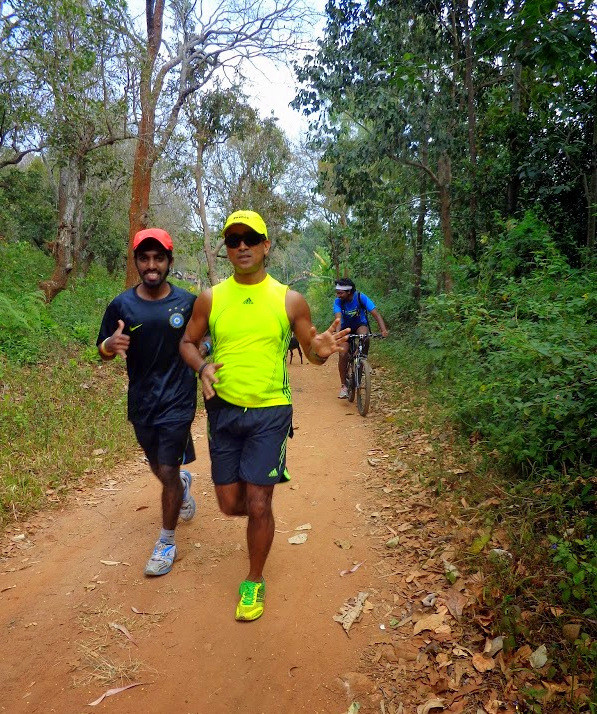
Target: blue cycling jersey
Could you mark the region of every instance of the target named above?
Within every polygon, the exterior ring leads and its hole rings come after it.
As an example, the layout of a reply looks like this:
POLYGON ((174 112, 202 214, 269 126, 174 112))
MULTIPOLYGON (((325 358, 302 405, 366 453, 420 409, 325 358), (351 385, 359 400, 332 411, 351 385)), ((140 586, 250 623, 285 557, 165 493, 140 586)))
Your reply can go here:
POLYGON ((360 325, 368 325, 367 313, 375 309, 375 305, 371 299, 363 293, 355 292, 351 300, 347 302, 343 302, 338 296, 334 302, 334 314, 341 313, 341 329, 350 328, 354 332, 360 325))

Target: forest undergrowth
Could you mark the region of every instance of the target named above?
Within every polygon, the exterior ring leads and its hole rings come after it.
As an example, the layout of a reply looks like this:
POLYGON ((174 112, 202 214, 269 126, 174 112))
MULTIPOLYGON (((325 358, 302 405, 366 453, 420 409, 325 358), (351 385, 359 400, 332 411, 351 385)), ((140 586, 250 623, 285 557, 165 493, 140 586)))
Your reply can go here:
MULTIPOLYGON (((429 352, 411 332, 401 338, 375 346, 383 366, 383 384, 379 386, 383 415, 377 422, 380 439, 391 459, 405 460, 417 472, 417 483, 432 495, 434 506, 451 532, 456 550, 449 565, 443 560, 445 587, 457 583, 470 597, 460 625, 472 643, 484 639, 487 652, 498 651, 476 662, 486 669, 493 696, 469 711, 500 712, 594 712, 597 705, 595 670, 597 662, 597 623, 593 608, 596 584, 589 553, 592 537, 583 536, 582 525, 592 519, 588 498, 594 487, 594 477, 579 470, 572 476, 564 471, 558 479, 532 470, 525 474, 506 464, 497 449, 488 447, 479 434, 462 428, 441 392, 431 386, 429 352), (399 452, 390 448, 398 436, 423 434, 428 448, 421 449, 420 437, 415 437, 414 449, 403 439, 399 452), (562 544, 572 543, 567 552, 562 544)), ((396 488, 393 475, 385 473, 383 479, 386 489, 396 488)), ((447 711, 465 711, 457 701, 447 711)))

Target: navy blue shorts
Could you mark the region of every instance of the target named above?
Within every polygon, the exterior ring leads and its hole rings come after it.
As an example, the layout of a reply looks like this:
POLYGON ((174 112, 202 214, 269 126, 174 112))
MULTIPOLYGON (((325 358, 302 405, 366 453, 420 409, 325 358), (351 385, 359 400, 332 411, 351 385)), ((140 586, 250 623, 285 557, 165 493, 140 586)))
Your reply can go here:
POLYGON ((291 479, 286 468, 286 450, 287 440, 292 434, 292 405, 286 405, 258 408, 246 408, 230 405, 208 411, 208 433, 213 482, 217 485, 227 485, 242 481, 257 485, 267 486, 291 479))
POLYGON ((196 456, 190 431, 192 422, 176 423, 152 426, 133 424, 137 440, 151 464, 158 464, 176 466, 189 463, 195 460, 196 456))
POLYGON ((366 322, 361 322, 357 319, 353 320, 349 320, 343 321, 341 325, 341 329, 351 328, 351 334, 357 334, 359 328, 363 327, 367 327, 369 332, 370 332, 369 324, 366 322))

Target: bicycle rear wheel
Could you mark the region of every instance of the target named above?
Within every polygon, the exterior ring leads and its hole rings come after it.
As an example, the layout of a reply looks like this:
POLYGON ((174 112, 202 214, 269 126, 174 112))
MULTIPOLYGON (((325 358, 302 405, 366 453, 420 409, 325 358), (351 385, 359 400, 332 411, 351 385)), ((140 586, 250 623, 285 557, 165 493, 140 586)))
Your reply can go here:
POLYGON ((356 395, 357 403, 357 408, 361 416, 365 416, 369 412, 371 393, 371 368, 369 362, 365 359, 360 362, 359 367, 359 384, 356 395))

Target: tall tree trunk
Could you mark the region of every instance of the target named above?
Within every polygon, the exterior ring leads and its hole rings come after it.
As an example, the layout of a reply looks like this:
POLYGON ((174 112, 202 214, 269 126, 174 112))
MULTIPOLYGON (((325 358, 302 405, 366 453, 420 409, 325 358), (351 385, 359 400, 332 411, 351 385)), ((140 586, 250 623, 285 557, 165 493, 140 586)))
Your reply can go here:
POLYGON ((200 220, 203 231, 204 239, 204 250, 207 266, 208 279, 211 286, 215 285, 218 281, 218 277, 216 267, 216 257, 223 242, 221 239, 212 251, 210 228, 207 218, 205 200, 202 181, 203 177, 203 167, 201 142, 197 141, 197 153, 194 174, 198 203, 195 209, 200 220))
MULTIPOLYGON (((506 197, 506 214, 510 216, 515 215, 518 209, 518 202, 521 184, 520 175, 521 154, 522 150, 520 132, 524 112, 523 108, 522 87, 522 65, 518 58, 523 48, 528 45, 529 40, 519 42, 514 55, 513 62, 512 97, 510 123, 508 133, 509 159, 509 173, 506 197)), ((522 0, 514 0, 514 15, 520 12, 522 0)))
POLYGON ((424 231, 427 208, 427 193, 424 186, 419 197, 419 207, 416 228, 416 235, 414 248, 413 265, 413 275, 414 281, 412 294, 418 309, 420 303, 423 262, 424 231))
POLYGON ((474 62, 471 35, 471 27, 468 0, 459 0, 464 35, 465 63, 465 84, 467 96, 468 130, 469 157, 471 166, 471 187, 469 195, 469 203, 470 223, 468 233, 468 252, 472 257, 476 257, 477 247, 476 227, 477 221, 477 158, 476 133, 475 89, 473 79, 473 66, 474 62))
POLYGON ((147 54, 142 66, 139 86, 141 113, 138 137, 134 160, 131 201, 129 212, 129 249, 127 257, 126 287, 132 287, 138 280, 138 274, 132 256, 132 247, 134 236, 138 231, 148 227, 152 170, 156 159, 155 152, 155 115, 159 92, 152 90, 152 84, 154 69, 162 39, 163 19, 165 0, 146 0, 147 54))
POLYGON ((77 265, 77 269, 78 273, 81 277, 85 277, 88 273, 92 264, 95 259, 95 255, 92 251, 86 250, 77 265))
MULTIPOLYGON (((597 218, 597 89, 594 96, 593 123, 593 133, 591 150, 590 173, 590 179, 585 182, 585 191, 587 203, 587 225, 586 246, 590 253, 594 251, 596 244, 597 218)), ((593 256, 589 254, 588 259, 592 260, 593 256)))
POLYGON ((39 287, 43 292, 47 303, 51 302, 56 295, 66 288, 69 276, 75 266, 76 250, 80 228, 82 205, 85 181, 85 170, 81 161, 76 157, 71 157, 66 165, 62 166, 59 173, 58 204, 59 223, 56 240, 50 245, 55 261, 55 266, 51 277, 39 283, 39 287))
MULTIPOLYGON (((419 200, 419 207, 416 228, 416 234, 413 259, 413 270, 414 282, 412 294, 418 310, 420 302, 423 265, 424 230, 427 211, 427 189, 428 181, 426 173, 421 173, 421 186, 419 200)), ((424 166, 428 166, 429 155, 428 144, 426 140, 421 143, 421 161, 424 166)))
POLYGON ((515 214, 518 207, 518 199, 520 188, 520 179, 519 172, 521 147, 519 134, 520 130, 522 78, 522 67, 519 61, 515 61, 514 68, 513 90, 512 97, 512 108, 508 133, 509 155, 509 160, 510 168, 507 186, 506 203, 506 211, 507 215, 511 216, 515 214))
POLYGON ((141 119, 134 160, 131 201, 129 211, 129 254, 127 258, 126 287, 130 287, 138 282, 138 274, 132 256, 132 246, 134 237, 137 232, 148 227, 151 183, 152 171, 154 163, 154 154, 153 145, 154 127, 153 114, 150 118, 144 111, 141 119))
POLYGON ((453 286, 453 283, 450 265, 453 253, 453 241, 451 221, 451 160, 449 155, 444 151, 439 158, 438 165, 438 181, 440 208, 440 223, 443 239, 442 282, 446 292, 450 292, 453 286))

